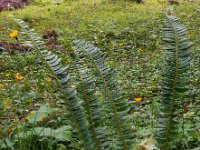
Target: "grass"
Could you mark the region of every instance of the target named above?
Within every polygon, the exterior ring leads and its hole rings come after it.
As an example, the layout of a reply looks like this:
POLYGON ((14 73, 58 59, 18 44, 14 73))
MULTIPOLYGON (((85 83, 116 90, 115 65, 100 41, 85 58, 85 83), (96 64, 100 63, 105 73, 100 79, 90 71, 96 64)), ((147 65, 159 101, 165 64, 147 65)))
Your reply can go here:
MULTIPOLYGON (((103 49, 109 58, 108 65, 119 70, 118 81, 120 86, 125 92, 128 98, 132 101, 134 97, 142 97, 143 100, 141 104, 134 103, 132 107, 136 107, 136 111, 141 114, 140 119, 134 120, 137 128, 140 129, 137 134, 142 138, 148 134, 138 125, 148 126, 152 126, 153 122, 141 122, 142 118, 151 118, 151 115, 147 116, 145 112, 151 113, 152 109, 148 107, 154 101, 159 102, 159 83, 160 77, 159 75, 162 51, 160 47, 160 39, 161 17, 163 13, 167 13, 169 7, 167 3, 162 3, 155 0, 146 0, 146 4, 139 4, 129 1, 93 0, 66 0, 62 3, 58 5, 48 0, 36 0, 25 7, 25 8, 13 11, 5 11, 0 13, 0 40, 4 41, 15 42, 15 40, 9 38, 10 30, 19 29, 18 25, 12 20, 11 15, 24 20, 41 35, 47 30, 52 29, 58 33, 59 37, 57 43, 63 46, 63 50, 53 50, 57 53, 68 63, 72 61, 71 54, 71 42, 75 39, 82 39, 90 42, 103 49)), ((28 116, 30 112, 37 109, 36 104, 48 103, 53 107, 58 107, 58 102, 62 101, 63 95, 59 92, 59 88, 51 74, 51 72, 46 68, 46 64, 42 63, 35 52, 10 55, 0 55, 0 84, 4 86, 0 91, 0 108, 2 124, 0 128, 0 138, 10 137, 17 127, 19 122, 23 123, 24 119, 28 116), (14 78, 17 72, 24 77, 20 82, 14 78), (14 104, 17 100, 23 102, 19 104, 14 104)), ((197 62, 199 58, 195 55, 199 53, 200 18, 197 10, 200 0, 195 0, 192 2, 184 1, 178 6, 174 6, 173 14, 181 18, 184 25, 188 28, 189 32, 188 37, 193 43, 192 51, 194 56, 194 61, 192 65, 193 74, 191 82, 194 94, 193 100, 197 101, 199 97, 199 65, 197 62)))

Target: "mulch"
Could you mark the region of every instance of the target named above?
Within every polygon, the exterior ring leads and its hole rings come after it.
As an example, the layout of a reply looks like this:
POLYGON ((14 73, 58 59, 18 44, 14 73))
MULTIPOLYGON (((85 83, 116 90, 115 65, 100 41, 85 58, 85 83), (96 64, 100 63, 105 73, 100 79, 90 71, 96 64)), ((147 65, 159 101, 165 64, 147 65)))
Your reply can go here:
POLYGON ((0 12, 4 10, 14 10, 19 8, 23 8, 30 0, 0 0, 0 12))

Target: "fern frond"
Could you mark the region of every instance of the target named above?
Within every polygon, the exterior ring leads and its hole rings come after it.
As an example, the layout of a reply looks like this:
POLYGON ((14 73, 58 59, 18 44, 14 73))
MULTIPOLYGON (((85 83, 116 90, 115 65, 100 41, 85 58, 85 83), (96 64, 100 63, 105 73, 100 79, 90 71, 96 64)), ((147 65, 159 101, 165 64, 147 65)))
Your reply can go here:
POLYGON ((76 124, 79 131, 80 136, 79 137, 85 149, 92 150, 99 149, 112 149, 112 142, 119 147, 118 149, 128 150, 133 142, 133 133, 130 127, 129 103, 125 100, 123 94, 117 86, 115 81, 113 77, 115 75, 113 70, 105 65, 104 54, 97 48, 92 45, 85 42, 79 40, 74 42, 75 44, 74 48, 75 56, 76 60, 73 66, 68 66, 64 67, 61 62, 61 60, 58 56, 47 50, 44 41, 34 31, 29 29, 27 24, 23 21, 18 19, 13 19, 19 23, 24 33, 32 40, 35 47, 52 70, 56 76, 63 89, 67 96, 67 101, 68 107, 72 114, 76 124), (83 66, 83 62, 90 65, 87 69, 83 66), (101 93, 101 98, 97 97, 98 93, 101 93), (70 68, 72 72, 70 72, 70 68))
POLYGON ((42 56, 52 70, 55 74, 58 80, 67 96, 67 100, 68 107, 72 114, 75 121, 75 123, 79 131, 79 135, 80 141, 84 147, 84 148, 89 150, 93 150, 97 149, 94 144, 93 140, 90 133, 88 123, 84 109, 82 105, 82 101, 80 97, 78 96, 76 88, 72 84, 70 75, 67 71, 68 67, 64 67, 61 62, 61 60, 58 56, 47 50, 46 49, 45 44, 40 36, 37 35, 34 31, 35 30, 29 30, 29 29, 28 25, 22 20, 18 19, 14 19, 20 26, 21 27, 24 34, 29 37, 32 42, 33 40, 34 47, 38 49, 38 51, 42 56))
POLYGON ((176 137, 179 131, 180 125, 183 124, 182 109, 183 111, 183 101, 184 93, 189 89, 188 76, 189 76, 188 71, 190 67, 190 53, 189 48, 191 47, 191 43, 187 40, 186 36, 187 32, 186 28, 181 25, 178 18, 171 16, 167 16, 167 19, 163 20, 164 25, 163 32, 163 38, 162 38, 164 46, 164 57, 163 72, 162 77, 163 75, 162 86, 162 106, 161 110, 162 114, 160 117, 157 136, 158 142, 161 146, 161 149, 166 150, 170 149, 173 144, 176 140, 176 137))
POLYGON ((109 117, 112 121, 108 122, 107 126, 111 127, 112 124, 116 134, 114 136, 118 141, 119 142, 122 149, 126 149, 130 148, 133 138, 133 133, 130 129, 129 119, 129 108, 130 108, 128 104, 124 99, 123 95, 119 89, 118 89, 114 79, 113 80, 114 74, 113 70, 105 65, 105 61, 104 57, 105 57, 101 50, 97 48, 92 45, 80 40, 76 40, 78 41, 74 41, 75 45, 73 48, 75 53, 78 57, 79 59, 84 58, 85 58, 86 63, 89 64, 93 75, 96 80, 95 84, 99 91, 100 92, 104 95, 102 102, 103 108, 105 111, 107 115, 107 120, 109 117))
POLYGON ((80 57, 79 59, 76 55, 76 60, 74 65, 76 69, 75 68, 78 79, 77 77, 76 82, 78 85, 77 89, 80 97, 83 99, 84 103, 83 105, 86 111, 87 117, 89 122, 90 130, 94 139, 95 139, 96 144, 98 147, 98 149, 110 149, 109 146, 109 141, 107 137, 107 128, 106 128, 104 123, 105 119, 105 113, 100 102, 98 97, 96 95, 97 90, 96 89, 97 87, 95 83, 95 78, 92 76, 91 69, 88 68, 83 65, 80 64, 80 60, 82 63, 83 61, 80 57))

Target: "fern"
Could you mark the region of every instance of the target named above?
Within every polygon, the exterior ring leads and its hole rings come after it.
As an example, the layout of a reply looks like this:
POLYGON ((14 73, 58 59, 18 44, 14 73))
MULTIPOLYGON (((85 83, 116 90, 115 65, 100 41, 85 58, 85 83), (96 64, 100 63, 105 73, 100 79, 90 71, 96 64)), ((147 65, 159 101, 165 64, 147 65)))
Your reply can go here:
POLYGON ((30 40, 34 42, 34 47, 38 49, 38 52, 42 55, 44 59, 55 74, 64 91, 67 95, 67 100, 68 107, 72 114, 73 114, 73 118, 77 127, 79 131, 79 135, 80 141, 86 150, 87 149, 95 149, 91 135, 89 131, 88 123, 84 109, 82 105, 82 100, 78 97, 77 92, 70 80, 71 80, 69 73, 67 71, 68 67, 63 67, 61 60, 58 56, 54 54, 50 51, 46 50, 45 44, 41 38, 33 31, 35 30, 29 30, 29 28, 27 24, 23 21, 19 19, 13 19, 19 24, 22 29, 23 33, 27 36, 29 36, 30 40))
POLYGON ((86 111, 87 117, 89 122, 90 130, 97 146, 99 150, 100 149, 106 149, 109 147, 109 143, 107 137, 107 130, 104 123, 105 115, 105 114, 99 100, 96 95, 96 88, 95 79, 91 77, 91 69, 87 68, 84 67, 84 63, 82 66, 81 64, 82 60, 77 57, 76 56, 76 60, 73 66, 73 71, 76 70, 76 78, 77 90, 79 94, 79 95, 84 101, 83 105, 86 111))
POLYGON ((75 44, 73 48, 76 60, 73 65, 65 67, 62 66, 61 60, 58 56, 47 50, 43 41, 34 31, 29 29, 27 24, 23 21, 19 19, 13 19, 19 23, 25 35, 31 39, 34 43, 34 46, 42 56, 45 61, 53 71, 67 96, 67 101, 68 107, 71 112, 73 116, 72 120, 78 129, 79 137, 84 148, 89 150, 102 149, 120 149, 129 150, 133 141, 133 133, 130 128, 129 106, 126 100, 124 100, 123 93, 118 89, 114 79, 113 80, 114 72, 108 67, 106 67, 105 63, 104 54, 97 48, 85 42, 79 40, 74 42, 75 44), (91 67, 84 67, 83 61, 90 66, 91 67), (97 94, 101 92, 101 99, 97 94))
POLYGON ((189 48, 191 47, 191 43, 187 40, 186 36, 187 32, 185 27, 180 24, 179 19, 173 16, 167 16, 167 18, 163 21, 164 25, 163 32, 163 36, 162 38, 164 46, 164 62, 163 69, 162 92, 162 106, 161 110, 162 114, 159 121, 158 130, 157 136, 158 142, 163 150, 169 150, 175 142, 181 124, 184 125, 184 122, 182 118, 183 110, 183 103, 184 93, 189 89, 188 76, 189 76, 188 71, 190 67, 190 53, 189 48))
MULTIPOLYGON (((119 144, 119 147, 121 147, 124 149, 128 149, 133 141, 132 142, 133 137, 133 133, 130 128, 129 117, 129 108, 127 101, 125 101, 122 92, 118 89, 114 79, 113 80, 114 73, 111 68, 107 67, 106 68, 105 62, 107 61, 103 58, 105 57, 101 50, 97 48, 92 45, 80 40, 76 40, 78 41, 74 41, 75 45, 73 48, 75 53, 79 60, 82 58, 86 61, 83 63, 89 64, 89 65, 91 69, 91 73, 88 75, 82 75, 87 77, 92 75, 93 77, 92 78, 96 80, 95 83, 96 88, 98 88, 98 92, 102 93, 103 97, 101 104, 103 106, 102 108, 104 112, 103 114, 107 114, 106 118, 103 118, 107 124, 108 127, 114 129, 114 133, 117 133, 112 135, 112 137, 115 137, 119 144)), ((94 102, 92 101, 89 103, 91 104, 94 102)), ((84 72, 86 71, 81 71, 84 72)), ((95 109, 97 108, 92 108, 95 109)))

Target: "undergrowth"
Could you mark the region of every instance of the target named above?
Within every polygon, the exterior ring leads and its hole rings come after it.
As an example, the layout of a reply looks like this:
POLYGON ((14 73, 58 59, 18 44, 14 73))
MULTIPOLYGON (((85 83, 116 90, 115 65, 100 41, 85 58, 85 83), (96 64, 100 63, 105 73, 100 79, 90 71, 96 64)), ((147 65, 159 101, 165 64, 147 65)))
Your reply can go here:
MULTIPOLYGON (((129 1, 97 1, 93 2, 73 1, 65 1, 59 5, 46 1, 35 1, 24 9, 11 12, 1 12, 0 29, 1 41, 8 41, 9 30, 16 29, 20 30, 18 38, 19 43, 30 46, 30 52, 25 53, 16 51, 12 54, 1 54, 0 95, 1 99, 0 106, 1 116, 0 131, 2 147, 11 147, 16 146, 22 149, 27 147, 34 149, 54 149, 65 148, 78 149, 82 146, 91 149, 95 149, 94 143, 98 144, 97 149, 111 147, 115 149, 127 149, 130 145, 126 143, 143 145, 149 141, 151 147, 156 143, 152 140, 142 139, 153 136, 157 131, 157 126, 162 129, 166 119, 158 121, 160 111, 168 118, 167 113, 171 108, 171 122, 177 122, 176 127, 168 125, 166 134, 170 137, 164 142, 158 142, 157 145, 166 149, 191 149, 197 147, 199 142, 199 107, 199 83, 199 33, 198 0, 192 3, 183 1, 179 6, 174 6, 173 13, 181 18, 190 32, 184 35, 194 43, 191 50, 189 90, 183 101, 173 102, 175 107, 164 106, 166 100, 161 101, 160 93, 163 89, 168 94, 171 87, 164 88, 158 83, 163 79, 160 75, 162 61, 161 56, 162 52, 160 27, 162 26, 160 14, 168 7, 166 3, 160 3, 153 1, 149 1, 144 4, 136 4, 129 1), (45 47, 45 43, 39 35, 35 35, 36 41, 43 44, 43 50, 49 48, 53 52, 46 51, 41 55, 37 55, 41 48, 30 42, 35 40, 27 38, 34 32, 28 28, 25 35, 18 26, 8 15, 13 14, 18 18, 22 19, 28 23, 30 28, 34 27, 36 31, 43 35, 49 30, 54 30, 58 35, 58 40, 53 45, 45 47), (67 70, 65 75, 70 74, 70 85, 61 85, 57 82, 62 79, 52 73, 58 74, 67 70), (129 113, 131 117, 126 125, 118 119, 118 114, 114 111, 117 104, 120 116, 129 113), (67 67, 60 70, 47 69, 53 63, 60 63, 67 67), (120 109, 119 103, 122 99, 126 101, 125 105, 129 105, 130 110, 120 109), (87 52, 91 50, 96 50, 93 54, 97 60, 93 60, 87 52), (102 65, 107 73, 106 80, 101 72, 102 65), (103 103, 113 96, 117 101, 103 103), (76 41, 77 37, 91 42, 76 41), (177 136, 169 136, 169 132, 178 133, 177 136), (13 135, 20 135, 16 143, 13 135), (112 88, 123 92, 113 92, 112 88), (180 111, 173 111, 180 106, 180 111), (113 71, 110 77, 109 68, 113 71), (64 131, 65 135, 61 134, 59 130, 64 131), (81 114, 83 120, 77 118, 81 114), (133 136, 123 136, 129 133, 133 136), (111 79, 113 83, 108 84, 111 79), (44 106, 43 102, 49 104, 44 106), (185 126, 180 125, 181 121, 185 126), (58 61, 59 56, 62 60, 58 61)), ((162 140, 163 132, 159 132, 157 140, 162 140)), ((16 43, 16 39, 9 39, 9 43, 16 43)), ((169 83, 167 79, 164 83, 167 87, 169 83)), ((68 81, 68 75, 64 82, 68 81)))

